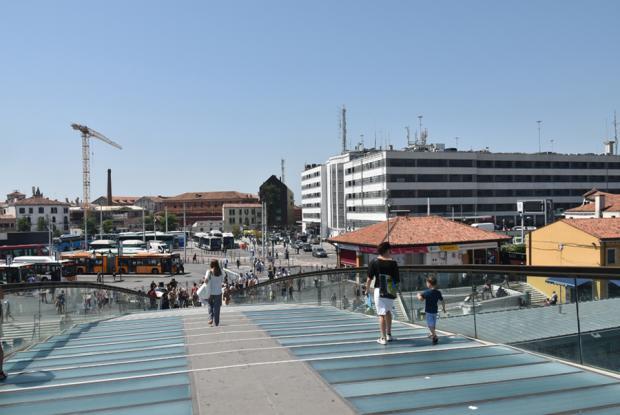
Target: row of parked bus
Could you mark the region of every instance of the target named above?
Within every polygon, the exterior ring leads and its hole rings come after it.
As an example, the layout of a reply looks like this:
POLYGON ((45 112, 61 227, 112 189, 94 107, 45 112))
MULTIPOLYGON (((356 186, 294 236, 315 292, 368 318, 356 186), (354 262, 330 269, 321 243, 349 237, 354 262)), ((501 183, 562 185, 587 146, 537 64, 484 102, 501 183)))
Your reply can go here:
POLYGON ((143 251, 129 254, 123 254, 81 251, 79 252, 61 254, 61 258, 72 262, 75 266, 77 274, 179 274, 183 268, 179 253, 163 253, 143 251))
POLYGON ((77 274, 75 264, 70 260, 63 259, 59 260, 53 257, 45 256, 19 256, 0 264, 0 284, 29 282, 44 281, 71 281, 75 280, 77 274))
POLYGON ((207 233, 199 232, 194 234, 192 238, 195 244, 201 249, 209 251, 218 251, 231 249, 235 249, 235 244, 234 235, 231 233, 223 233, 217 230, 213 230, 207 233))

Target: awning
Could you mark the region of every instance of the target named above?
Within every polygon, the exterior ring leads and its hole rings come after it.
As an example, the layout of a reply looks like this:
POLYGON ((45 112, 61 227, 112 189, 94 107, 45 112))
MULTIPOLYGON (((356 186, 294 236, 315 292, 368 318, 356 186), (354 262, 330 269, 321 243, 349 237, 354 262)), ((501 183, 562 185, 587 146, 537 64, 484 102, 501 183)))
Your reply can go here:
MULTIPOLYGON (((565 287, 569 287, 574 288, 575 286, 575 278, 555 277, 551 277, 546 279, 546 283, 557 285, 565 287)), ((583 284, 591 283, 592 281, 591 279, 581 278, 576 278, 577 286, 585 285, 583 284)))
POLYGON ((620 287, 620 280, 609 280, 609 283, 616 285, 618 287, 620 287))

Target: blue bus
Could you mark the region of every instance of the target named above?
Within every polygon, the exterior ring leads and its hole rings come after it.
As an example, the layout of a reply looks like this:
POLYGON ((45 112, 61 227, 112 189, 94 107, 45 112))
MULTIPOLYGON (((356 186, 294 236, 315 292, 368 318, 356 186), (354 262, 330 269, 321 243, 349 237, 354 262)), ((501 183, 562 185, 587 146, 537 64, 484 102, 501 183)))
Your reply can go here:
POLYGON ((53 240, 55 250, 58 252, 64 252, 84 249, 84 236, 81 235, 65 234, 53 240))

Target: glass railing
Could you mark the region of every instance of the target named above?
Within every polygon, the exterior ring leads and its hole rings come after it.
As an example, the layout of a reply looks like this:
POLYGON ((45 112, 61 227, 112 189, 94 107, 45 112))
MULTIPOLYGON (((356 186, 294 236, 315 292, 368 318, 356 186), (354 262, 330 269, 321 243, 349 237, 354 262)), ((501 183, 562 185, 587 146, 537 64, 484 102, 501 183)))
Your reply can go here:
POLYGON ((136 312, 143 312, 149 308, 149 299, 141 292, 100 284, 78 282, 19 284, 9 284, 1 286, 4 296, 1 309, 0 339, 6 357, 16 351, 24 349, 47 338, 70 330, 78 324, 98 321, 136 312))
MULTIPOLYGON (((559 267, 481 266, 437 266, 401 267, 400 296, 394 303, 394 315, 397 320, 426 326, 425 305, 416 295, 426 288, 426 279, 430 274, 436 277, 446 305, 446 312, 440 309, 437 329, 495 343, 507 344, 574 362, 620 372, 620 354, 616 346, 620 335, 620 268, 602 267, 559 267)), ((238 304, 275 304, 286 303, 329 306, 357 313, 374 314, 374 303, 363 293, 367 272, 365 268, 349 268, 311 272, 265 282, 232 294, 232 302, 238 304)))

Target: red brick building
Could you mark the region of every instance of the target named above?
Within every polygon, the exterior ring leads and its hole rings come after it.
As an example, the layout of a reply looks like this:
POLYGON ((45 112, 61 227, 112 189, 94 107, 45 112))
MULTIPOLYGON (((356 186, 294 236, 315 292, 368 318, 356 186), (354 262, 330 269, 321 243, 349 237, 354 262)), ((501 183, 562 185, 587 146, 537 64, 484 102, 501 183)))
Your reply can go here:
POLYGON ((174 214, 182 221, 184 209, 185 211, 187 224, 190 225, 197 221, 222 221, 222 208, 224 204, 253 204, 258 203, 258 199, 257 195, 232 191, 224 191, 222 192, 188 192, 172 197, 167 198, 163 200, 163 205, 167 208, 169 213, 174 214))

